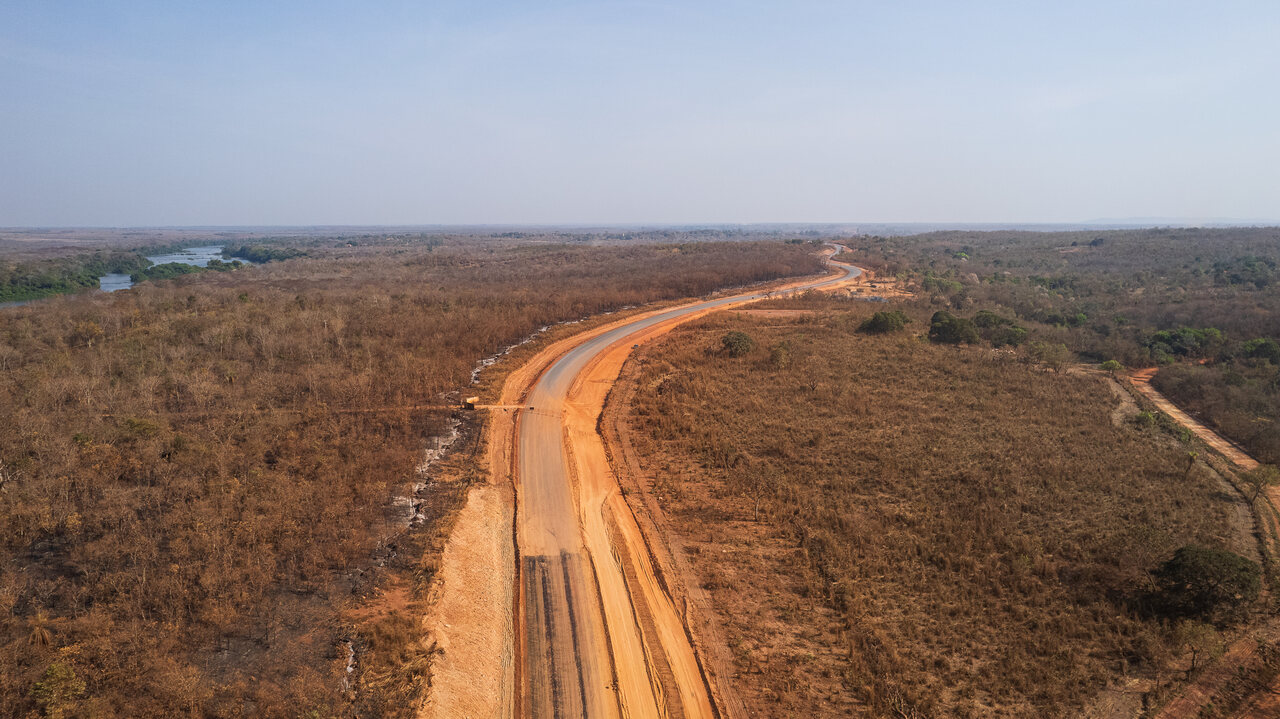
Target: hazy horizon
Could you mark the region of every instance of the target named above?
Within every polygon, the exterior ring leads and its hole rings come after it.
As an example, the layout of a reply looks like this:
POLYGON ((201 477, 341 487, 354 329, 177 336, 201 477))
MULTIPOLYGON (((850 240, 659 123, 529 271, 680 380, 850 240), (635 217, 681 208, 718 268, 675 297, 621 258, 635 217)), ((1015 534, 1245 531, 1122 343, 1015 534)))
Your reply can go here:
POLYGON ((1270 90, 1280 72, 1280 7, 1270 3, 1096 2, 1034 8, 1010 3, 687 3, 434 4, 230 3, 197 8, 157 2, 49 3, 21 0, 0 10, 0 227, 491 226, 697 226, 775 224, 1085 225, 1126 223, 1128 218, 1194 223, 1273 224, 1280 202, 1280 97, 1270 90))

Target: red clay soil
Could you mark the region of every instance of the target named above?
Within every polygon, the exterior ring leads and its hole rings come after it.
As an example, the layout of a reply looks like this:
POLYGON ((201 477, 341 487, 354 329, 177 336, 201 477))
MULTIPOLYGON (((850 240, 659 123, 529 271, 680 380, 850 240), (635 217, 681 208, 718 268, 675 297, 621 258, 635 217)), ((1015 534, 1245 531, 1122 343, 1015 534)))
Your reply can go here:
MULTIPOLYGON (((696 652, 699 642, 683 624, 685 604, 669 594, 671 568, 660 565, 651 548, 662 538, 645 536, 620 491, 597 432, 598 418, 605 398, 633 345, 706 313, 733 307, 724 304, 690 312, 630 334, 599 353, 573 380, 572 388, 561 401, 563 431, 573 463, 571 488, 584 520, 580 530, 597 561, 594 574, 602 608, 609 618, 606 647, 594 639, 588 648, 606 650, 613 666, 613 681, 597 685, 621 696, 628 716, 723 716, 730 706, 713 708, 709 700, 717 695, 715 677, 705 678, 696 652), (665 667, 649 667, 657 649, 667 661, 665 667), (652 686, 655 675, 668 677, 664 689, 652 686), (639 599, 650 612, 641 616, 634 610, 639 599), (640 639, 631 651, 623 651, 627 639, 640 639), (647 703, 626 699, 643 698, 646 691, 654 695, 647 703)), ((473 514, 474 496, 463 510, 457 526, 489 528, 481 538, 485 551, 474 557, 468 551, 476 538, 457 530, 442 558, 441 581, 428 630, 444 651, 433 668, 432 689, 421 717, 496 716, 528 713, 512 707, 523 700, 521 668, 527 670, 519 626, 528 619, 512 608, 525 606, 521 598, 513 599, 512 527, 519 544, 522 524, 509 521, 523 491, 527 514, 529 484, 517 475, 520 436, 513 413, 500 410, 518 407, 549 366, 579 345, 610 330, 643 319, 644 313, 608 323, 553 343, 508 376, 499 397, 487 433, 490 482, 472 491, 495 493, 488 509, 473 514), (473 587, 478 571, 488 582, 473 587)), ((517 550, 522 563, 532 556, 522 543, 517 550)), ((805 278, 789 282, 783 288, 815 281, 805 278)))

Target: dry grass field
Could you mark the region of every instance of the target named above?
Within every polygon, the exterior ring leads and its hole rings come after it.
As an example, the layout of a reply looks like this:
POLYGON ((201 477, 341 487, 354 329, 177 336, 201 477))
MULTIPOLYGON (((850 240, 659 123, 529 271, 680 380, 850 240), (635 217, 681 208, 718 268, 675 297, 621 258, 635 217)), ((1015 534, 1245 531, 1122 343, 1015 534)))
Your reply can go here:
MULTIPOLYGON (((1143 677, 1164 688, 1181 676, 1182 647, 1170 622, 1153 618, 1142 601, 1155 567, 1181 545, 1197 542, 1250 555, 1254 549, 1234 498, 1198 463, 1188 472, 1188 448, 1157 430, 1112 418, 1118 402, 1101 377, 1049 372, 1024 360, 1019 350, 932 345, 918 337, 928 326, 920 317, 903 332, 871 336, 855 330, 879 305, 832 301, 820 313, 783 316, 722 315, 691 325, 644 349, 626 373, 636 389, 632 413, 633 437, 674 534, 716 607, 735 658, 736 684, 753 716, 1076 717, 1102 688, 1127 676, 1143 677), (722 337, 733 330, 749 334, 755 349, 737 358, 722 348, 722 337)), ((812 297, 796 306, 822 308, 812 297)))

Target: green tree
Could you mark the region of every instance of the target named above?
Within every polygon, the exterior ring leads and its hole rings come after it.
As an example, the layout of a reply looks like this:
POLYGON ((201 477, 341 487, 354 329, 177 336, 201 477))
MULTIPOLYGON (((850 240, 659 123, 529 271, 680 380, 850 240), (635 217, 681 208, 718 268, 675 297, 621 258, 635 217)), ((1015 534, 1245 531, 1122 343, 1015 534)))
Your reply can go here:
POLYGON ((1003 325, 1012 325, 1013 321, 1007 318, 1005 318, 990 310, 979 310, 972 320, 977 327, 985 329, 997 327, 1003 325))
POLYGON ((76 710, 77 700, 85 691, 85 682, 77 678, 72 668, 62 663, 54 663, 47 668, 41 680, 35 683, 31 691, 31 696, 41 708, 45 717, 60 719, 69 715, 76 710))
POLYGON ((721 342, 724 350, 730 357, 741 357, 751 352, 755 345, 754 340, 748 335, 741 331, 732 331, 727 333, 723 336, 721 342))
POLYGON ((989 331, 989 339, 994 347, 1000 347, 1005 346, 1016 347, 1021 345, 1025 340, 1028 334, 1026 329, 1022 327, 1014 325, 998 327, 989 331))
POLYGON ((957 317, 942 309, 932 316, 930 324, 929 337, 932 342, 955 344, 966 343, 973 344, 978 342, 980 338, 977 330, 972 321, 957 317))
POLYGON ((164 280, 188 274, 204 272, 207 268, 181 263, 174 262, 150 266, 131 274, 131 281, 136 284, 148 280, 164 280))
POLYGON ((1028 347, 1028 354, 1033 361, 1051 368, 1056 372, 1060 372, 1070 363, 1072 355, 1064 344, 1055 344, 1043 342, 1033 342, 1028 347))
POLYGON ((991 342, 994 347, 1010 346, 1017 347, 1025 341, 1028 333, 1026 329, 1015 324, 1013 320, 1002 316, 990 310, 979 310, 973 318, 973 325, 978 328, 980 336, 984 339, 991 342))
POLYGON ((870 333, 887 333, 901 330, 912 320, 899 310, 881 311, 875 313, 869 318, 862 322, 859 327, 859 331, 870 333))
POLYGON ((1147 344, 1154 357, 1161 354, 1199 357, 1210 356, 1225 343, 1225 336, 1218 328, 1199 328, 1180 327, 1176 329, 1155 332, 1149 338, 1147 344))
POLYGON ((1271 364, 1280 364, 1280 346, 1273 339, 1267 338, 1257 338, 1248 341, 1243 344, 1242 349, 1245 355, 1250 358, 1264 360, 1271 364))
POLYGON ((1124 366, 1113 358, 1101 363, 1100 368, 1113 376, 1117 373, 1124 370, 1124 366))
POLYGON ((1216 549, 1193 544, 1179 548, 1171 558, 1162 564, 1156 572, 1160 603, 1166 611, 1173 615, 1220 621, 1233 615, 1258 597, 1261 585, 1261 572, 1257 563, 1227 550, 1216 549))
POLYGON ((952 294, 960 291, 963 287, 961 283, 956 281, 935 275, 932 271, 926 270, 925 275, 921 282, 922 289, 926 292, 941 294, 952 294))

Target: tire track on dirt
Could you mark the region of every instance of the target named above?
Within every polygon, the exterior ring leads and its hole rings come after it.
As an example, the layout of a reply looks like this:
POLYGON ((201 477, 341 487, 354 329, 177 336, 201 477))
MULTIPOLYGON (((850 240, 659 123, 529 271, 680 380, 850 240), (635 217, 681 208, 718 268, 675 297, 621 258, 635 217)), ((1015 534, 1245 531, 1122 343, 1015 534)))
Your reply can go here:
POLYGON ((443 648, 432 667, 431 690, 419 718, 529 716, 535 695, 550 716, 662 716, 669 705, 691 716, 719 716, 695 646, 698 640, 685 624, 666 588, 669 573, 653 555, 612 474, 596 427, 606 395, 632 347, 682 322, 789 290, 840 284, 857 275, 860 269, 840 264, 839 272, 817 279, 792 281, 772 290, 652 310, 605 323, 551 343, 509 374, 490 409, 484 432, 489 482, 473 488, 444 554, 426 631, 443 648), (529 485, 526 467, 559 466, 560 491, 541 494, 529 485), (570 527, 530 526, 520 518, 546 515, 569 507, 570 527), (550 376, 569 383, 574 397, 540 395, 537 388, 550 376), (641 636, 635 603, 644 603, 656 630, 641 636), (661 657, 681 679, 674 681, 649 665, 646 656, 661 657), (564 358, 590 343, 594 347, 566 372, 564 358), (616 537, 607 536, 605 517, 622 528, 616 537), (527 443, 521 440, 530 431, 543 441, 527 443), (561 657, 571 657, 572 671, 564 672, 561 657), (556 672, 557 696, 551 696, 552 672, 556 672), (559 622, 547 614, 561 611, 559 622))

